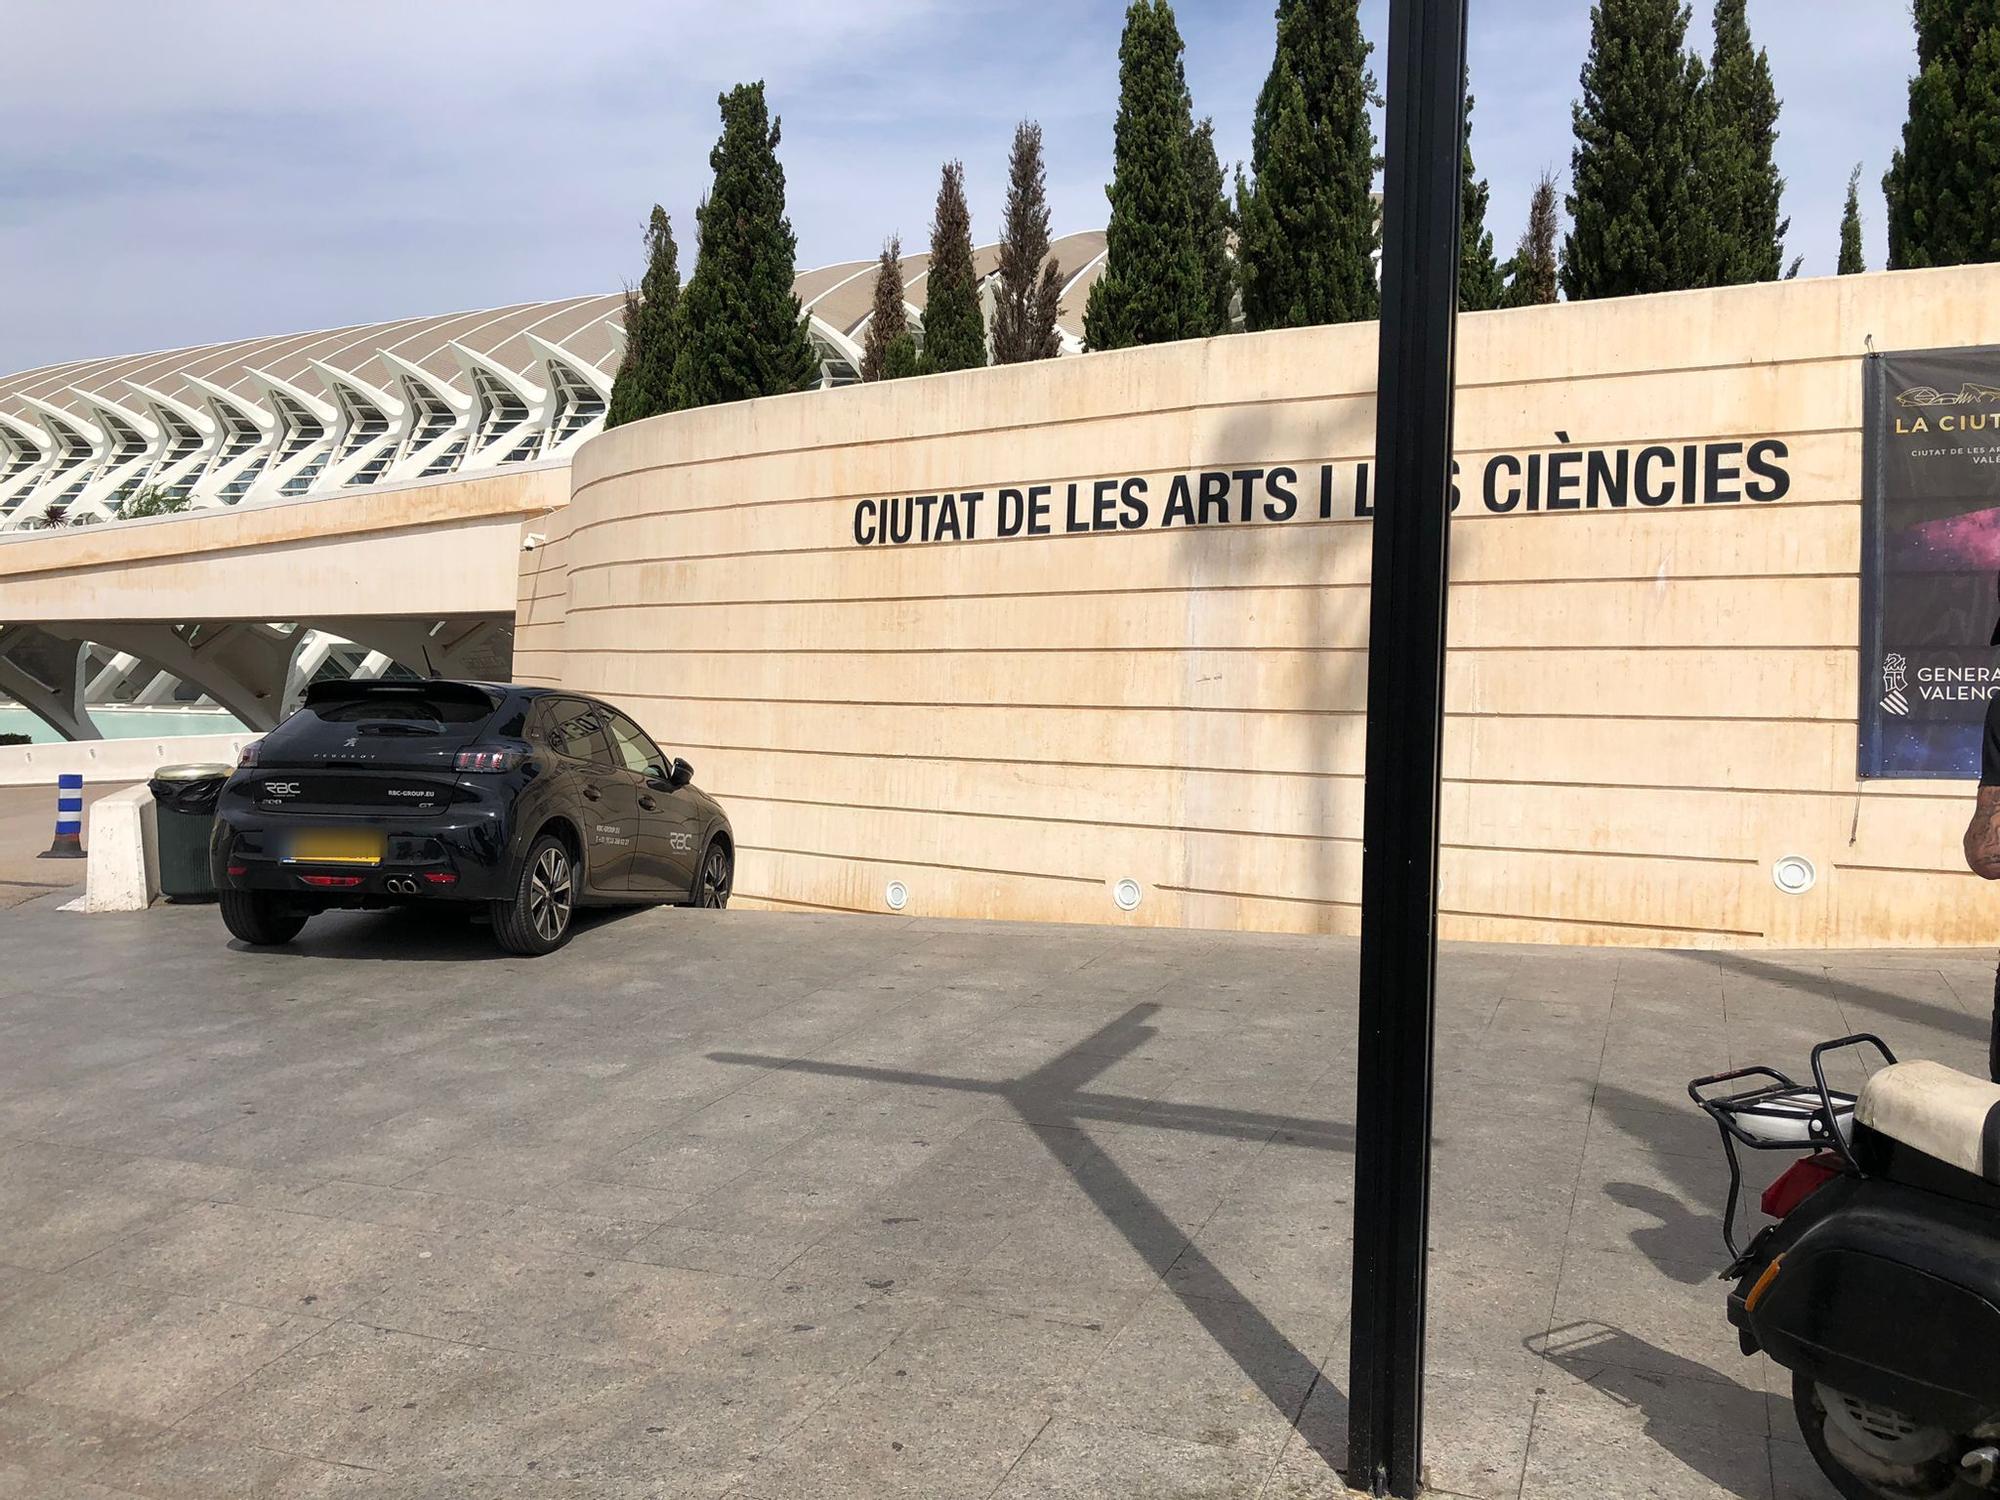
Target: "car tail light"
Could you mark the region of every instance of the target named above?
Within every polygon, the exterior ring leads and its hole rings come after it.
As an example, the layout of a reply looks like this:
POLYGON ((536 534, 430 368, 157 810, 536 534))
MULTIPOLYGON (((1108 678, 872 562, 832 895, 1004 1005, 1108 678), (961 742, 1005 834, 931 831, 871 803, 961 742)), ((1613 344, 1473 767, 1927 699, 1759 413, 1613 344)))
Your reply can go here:
POLYGON ((231 864, 226 867, 226 874, 231 877, 240 877, 248 874, 248 866, 243 864, 231 864))
POLYGON ((1842 1173, 1843 1164, 1838 1152, 1824 1151, 1796 1160, 1766 1189, 1761 1200, 1763 1211, 1770 1218, 1782 1220, 1788 1217, 1817 1190, 1842 1173))
POLYGON ((306 885, 321 888, 349 888, 361 886, 363 880, 362 876, 328 875, 305 875, 301 878, 306 885))
POLYGON ((258 763, 260 741, 252 741, 243 746, 239 752, 236 765, 240 768, 255 768, 258 763))
POLYGON ((458 751, 455 763, 456 770, 488 773, 510 771, 519 765, 523 757, 520 752, 505 749, 487 748, 474 748, 458 751))
POLYGON ((458 876, 455 872, 447 871, 429 871, 424 873, 424 878, 428 883, 438 886, 448 886, 456 883, 458 876))

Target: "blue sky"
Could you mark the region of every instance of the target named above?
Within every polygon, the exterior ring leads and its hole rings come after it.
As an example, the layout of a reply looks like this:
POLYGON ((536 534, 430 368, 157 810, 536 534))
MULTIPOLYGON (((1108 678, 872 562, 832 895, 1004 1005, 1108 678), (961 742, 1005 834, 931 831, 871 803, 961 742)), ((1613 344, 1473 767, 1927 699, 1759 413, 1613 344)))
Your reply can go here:
MULTIPOLYGON (((196 0, 160 5, 31 3, 9 11, 9 53, 45 61, 10 74, 0 105, 0 275, 10 306, 0 326, 0 368, 614 289, 638 275, 638 228, 656 198, 673 213, 687 268, 720 87, 762 76, 784 121, 783 159, 802 266, 871 255, 890 231, 921 248, 942 158, 963 157, 978 238, 997 233, 1008 141, 1019 117, 1043 122, 1058 231, 1103 224, 1122 5, 1112 0, 647 0, 550 6, 546 0, 357 0, 311 7, 196 0)), ((1861 162, 1871 266, 1884 260, 1879 178, 1899 137, 1914 52, 1908 0, 1750 0, 1751 22, 1785 100, 1779 156, 1804 275, 1831 272, 1847 172, 1861 162)), ((1587 0, 1472 0, 1473 148, 1493 191, 1489 222, 1503 256, 1518 237, 1535 176, 1569 163, 1570 108, 1589 31, 1587 0)), ((1213 115, 1225 160, 1247 157, 1251 110, 1274 44, 1269 4, 1188 0, 1179 7, 1197 113, 1213 115)), ((1387 0, 1363 0, 1363 29, 1381 46, 1387 0)), ((1692 40, 1707 51, 1711 0, 1696 0, 1692 40)))

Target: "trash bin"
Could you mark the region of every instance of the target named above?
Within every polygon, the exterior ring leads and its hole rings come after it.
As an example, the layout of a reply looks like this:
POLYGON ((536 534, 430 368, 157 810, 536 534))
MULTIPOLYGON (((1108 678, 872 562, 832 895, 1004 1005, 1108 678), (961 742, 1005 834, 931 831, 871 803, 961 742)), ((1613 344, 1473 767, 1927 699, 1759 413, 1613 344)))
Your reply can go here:
POLYGON ((210 873, 209 848, 214 813, 221 789, 234 768, 220 764, 197 764, 160 767, 148 783, 157 811, 157 849, 161 892, 171 900, 212 899, 216 892, 210 873))

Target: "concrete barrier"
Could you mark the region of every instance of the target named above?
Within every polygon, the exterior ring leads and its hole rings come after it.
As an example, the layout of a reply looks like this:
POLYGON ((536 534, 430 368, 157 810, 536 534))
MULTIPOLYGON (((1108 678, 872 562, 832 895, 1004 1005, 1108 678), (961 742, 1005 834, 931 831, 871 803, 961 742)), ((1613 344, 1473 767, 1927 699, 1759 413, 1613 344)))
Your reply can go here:
POLYGON ((88 862, 83 910, 90 913, 145 910, 159 894, 156 806, 148 788, 143 784, 99 798, 88 812, 88 862))
POLYGON ((243 746, 261 737, 253 732, 226 734, 66 742, 0 747, 0 786, 52 784, 60 772, 82 773, 87 784, 144 780, 163 764, 218 762, 233 764, 243 746))

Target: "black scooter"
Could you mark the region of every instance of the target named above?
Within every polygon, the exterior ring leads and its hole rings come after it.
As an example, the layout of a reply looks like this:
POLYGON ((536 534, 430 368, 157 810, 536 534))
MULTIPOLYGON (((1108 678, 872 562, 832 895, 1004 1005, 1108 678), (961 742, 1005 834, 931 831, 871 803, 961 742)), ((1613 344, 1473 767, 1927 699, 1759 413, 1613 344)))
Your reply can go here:
POLYGON ((1731 1172, 1723 1237, 1730 1253, 1728 1314, 1747 1356, 1763 1352, 1792 1373, 1794 1405, 1804 1440, 1822 1471, 1847 1500, 1991 1500, 2000 1495, 2000 1088, 1931 1062, 1899 1063, 1880 1038, 1865 1034, 1823 1043, 1812 1052, 1813 1082, 1803 1085, 1770 1068, 1748 1068, 1695 1081, 1688 1092, 1718 1125, 1731 1172), (1739 1148, 1804 1152, 1763 1194, 1762 1209, 1773 1220, 1740 1247, 1735 1230, 1743 1181, 1739 1148), (1833 1053, 1866 1046, 1884 1060, 1857 1097, 1828 1087, 1825 1062, 1833 1053))

